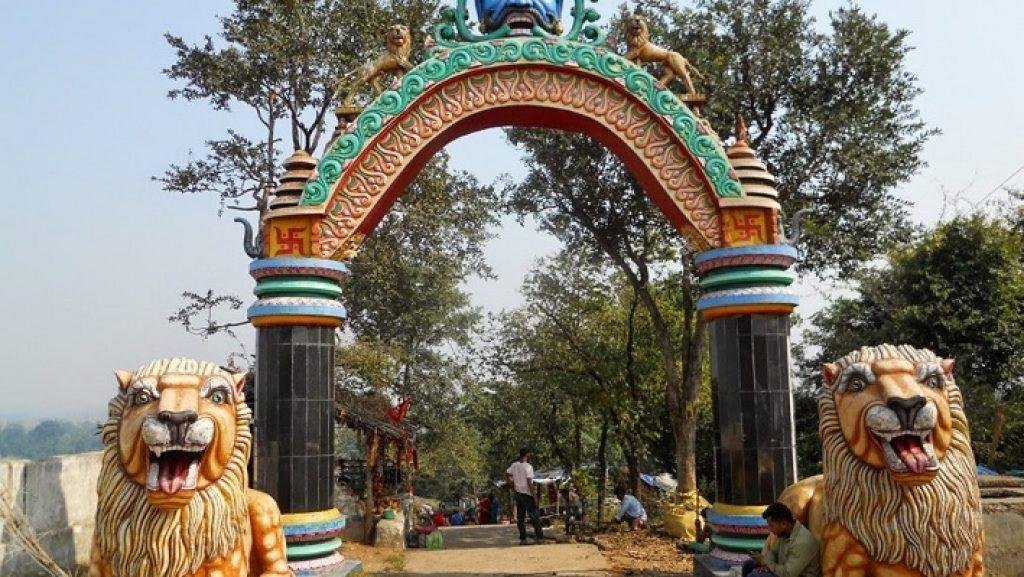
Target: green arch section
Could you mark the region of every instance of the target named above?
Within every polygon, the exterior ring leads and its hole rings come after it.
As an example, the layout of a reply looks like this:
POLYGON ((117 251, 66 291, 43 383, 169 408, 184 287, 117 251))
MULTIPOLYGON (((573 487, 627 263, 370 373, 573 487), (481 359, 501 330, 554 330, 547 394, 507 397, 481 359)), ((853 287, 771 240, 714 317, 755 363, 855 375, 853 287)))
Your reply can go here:
POLYGON ((643 69, 611 51, 581 42, 545 39, 532 37, 527 39, 509 39, 500 41, 467 43, 452 49, 441 49, 403 76, 399 89, 385 91, 356 118, 354 131, 339 136, 318 164, 316 180, 307 183, 300 204, 304 206, 319 206, 327 201, 331 189, 340 178, 346 162, 359 155, 371 139, 381 131, 390 119, 408 109, 430 86, 460 74, 471 67, 516 63, 538 63, 565 66, 570 70, 578 68, 621 83, 624 89, 645 103, 653 112, 666 118, 692 155, 700 161, 717 197, 724 198, 743 197, 743 191, 739 183, 731 174, 731 167, 724 152, 713 136, 707 134, 692 112, 673 92, 658 86, 656 79, 643 69))

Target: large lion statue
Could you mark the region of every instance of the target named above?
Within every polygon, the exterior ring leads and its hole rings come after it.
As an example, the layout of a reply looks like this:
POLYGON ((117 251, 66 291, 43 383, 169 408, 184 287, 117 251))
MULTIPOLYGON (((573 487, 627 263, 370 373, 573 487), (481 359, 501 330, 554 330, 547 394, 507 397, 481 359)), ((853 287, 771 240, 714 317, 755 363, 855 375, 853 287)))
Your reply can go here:
POLYGON ((823 367, 823 386, 819 399, 820 429, 823 451, 823 474, 797 483, 786 490, 781 497, 822 543, 822 572, 824 576, 870 576, 923 577, 980 576, 983 571, 983 532, 979 491, 962 397, 953 377, 954 361, 937 358, 931 351, 902 346, 883 345, 863 348, 823 367))
POLYGON ((210 363, 181 358, 155 360, 133 372, 116 371, 120 389, 109 405, 109 416, 101 431, 105 449, 98 487, 98 506, 89 575, 93 577, 201 577, 290 576, 279 508, 270 496, 247 488, 247 466, 251 445, 250 425, 252 414, 243 399, 244 374, 232 374, 210 363))
POLYGON ((405 73, 414 67, 410 59, 412 48, 410 29, 406 25, 397 24, 389 27, 386 36, 387 51, 372 61, 368 62, 339 81, 339 89, 347 93, 342 103, 342 107, 352 107, 362 87, 371 83, 376 95, 382 94, 384 88, 380 77, 385 74, 393 74, 397 78, 403 77, 405 73), (346 88, 345 83, 355 78, 346 88))
POLYGON ((651 42, 648 24, 645 18, 638 14, 634 14, 625 20, 622 25, 628 51, 624 57, 638 65, 649 63, 662 64, 662 74, 658 82, 667 87, 676 78, 680 79, 685 85, 687 94, 696 95, 697 91, 690 75, 691 71, 700 78, 705 78, 685 57, 678 53, 658 46, 651 42))

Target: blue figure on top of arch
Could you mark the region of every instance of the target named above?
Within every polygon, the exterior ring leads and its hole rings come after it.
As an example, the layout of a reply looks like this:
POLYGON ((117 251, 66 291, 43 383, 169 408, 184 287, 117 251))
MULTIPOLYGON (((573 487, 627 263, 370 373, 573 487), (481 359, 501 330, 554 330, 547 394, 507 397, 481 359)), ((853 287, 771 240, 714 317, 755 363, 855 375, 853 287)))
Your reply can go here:
POLYGON ((562 30, 561 16, 564 0, 475 0, 477 13, 481 23, 481 31, 486 32, 496 30, 507 22, 513 35, 530 35, 535 25, 550 33, 561 34, 562 30))

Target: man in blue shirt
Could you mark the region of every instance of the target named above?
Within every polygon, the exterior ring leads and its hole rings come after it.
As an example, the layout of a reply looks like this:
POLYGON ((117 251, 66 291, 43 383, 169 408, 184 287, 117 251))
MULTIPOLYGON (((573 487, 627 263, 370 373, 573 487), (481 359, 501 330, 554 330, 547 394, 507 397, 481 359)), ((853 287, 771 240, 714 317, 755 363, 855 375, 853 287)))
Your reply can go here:
POLYGON ((632 495, 626 493, 625 487, 620 486, 615 488, 615 495, 621 502, 620 508, 614 519, 615 522, 624 522, 628 524, 632 530, 640 530, 645 526, 647 519, 646 511, 638 499, 632 495))

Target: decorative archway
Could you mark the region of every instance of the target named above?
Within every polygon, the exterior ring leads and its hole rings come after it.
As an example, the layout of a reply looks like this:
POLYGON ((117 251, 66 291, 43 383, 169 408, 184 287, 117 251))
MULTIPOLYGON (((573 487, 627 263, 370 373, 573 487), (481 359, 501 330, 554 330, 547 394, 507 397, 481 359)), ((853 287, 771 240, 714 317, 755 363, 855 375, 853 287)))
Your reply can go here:
POLYGON ((264 257, 251 265, 259 300, 248 313, 258 332, 256 481, 279 500, 296 544, 316 538, 318 524, 309 513, 334 518, 330 474, 332 434, 324 425, 333 396, 333 329, 345 320, 336 287, 344 266, 433 154, 459 136, 498 126, 542 127, 580 132, 599 140, 625 163, 669 221, 702 253, 696 262, 703 293, 698 308, 710 325, 719 437, 716 452, 720 512, 730 511, 728 525, 763 524, 756 511, 796 478, 789 375, 789 316, 798 301, 788 287, 795 279, 788 270, 798 257, 793 248, 781 243, 773 178, 742 139, 727 152, 710 126, 642 68, 593 43, 543 37, 478 39, 472 42, 442 42, 429 56, 346 124, 319 162, 298 153, 285 163, 287 171, 264 222, 264 257))

